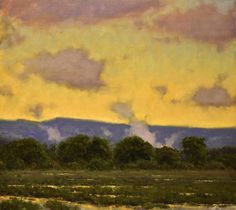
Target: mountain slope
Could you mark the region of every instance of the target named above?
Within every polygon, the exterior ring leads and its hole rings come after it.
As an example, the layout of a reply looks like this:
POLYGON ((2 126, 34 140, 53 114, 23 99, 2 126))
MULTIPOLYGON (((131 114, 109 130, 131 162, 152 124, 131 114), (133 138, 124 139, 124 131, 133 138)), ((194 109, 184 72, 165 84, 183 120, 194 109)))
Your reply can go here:
MULTIPOLYGON (((47 144, 56 143, 67 137, 72 136, 78 134, 85 134, 91 136, 97 136, 104 137, 110 140, 111 143, 114 143, 126 136, 129 135, 131 126, 124 124, 117 124, 94 121, 90 120, 86 120, 62 118, 56 118, 48 121, 36 122, 24 120, 8 121, 4 120, 0 121, 0 139, 17 139, 25 137, 32 137, 38 140, 43 143, 47 144)), ((207 145, 210 147, 236 146, 236 128, 217 128, 213 129, 203 128, 177 127, 171 126, 147 126, 150 132, 155 135, 156 143, 159 145, 166 145, 175 147, 179 147, 182 139, 186 136, 201 136, 207 138, 207 145)))

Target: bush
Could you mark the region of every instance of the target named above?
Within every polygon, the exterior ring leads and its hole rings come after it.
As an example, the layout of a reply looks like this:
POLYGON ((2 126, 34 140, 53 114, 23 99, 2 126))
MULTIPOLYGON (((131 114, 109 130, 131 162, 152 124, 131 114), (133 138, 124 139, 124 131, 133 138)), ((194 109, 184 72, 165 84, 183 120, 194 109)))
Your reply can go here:
POLYGON ((46 168, 50 166, 50 160, 46 152, 44 147, 38 142, 34 139, 28 138, 29 139, 24 139, 11 142, 5 145, 2 151, 1 155, 1 159, 5 162, 7 170, 8 169, 22 169, 29 168, 33 169, 40 168, 46 168))
POLYGON ((170 147, 165 146, 161 148, 156 148, 156 160, 158 164, 159 165, 169 168, 178 168, 178 167, 180 164, 181 156, 180 158, 180 153, 179 151, 175 149, 170 147))
POLYGON ((226 169, 225 165, 221 162, 219 161, 209 161, 206 166, 205 168, 208 169, 226 169))
POLYGON ((6 167, 5 166, 4 162, 0 160, 0 170, 2 170, 6 167))
POLYGON ((113 163, 110 161, 106 161, 101 159, 95 158, 97 159, 92 159, 89 163, 87 167, 88 169, 93 170, 109 170, 113 168, 113 163))
POLYGON ((27 202, 22 200, 16 199, 12 199, 10 200, 2 201, 0 204, 0 210, 40 210, 40 206, 36 204, 34 204, 31 202, 27 202))
POLYGON ((80 210, 80 208, 78 207, 71 207, 62 203, 63 202, 53 201, 55 200, 50 200, 49 202, 48 200, 45 206, 51 210, 80 210))
POLYGON ((88 163, 84 160, 77 160, 76 162, 72 162, 62 165, 65 167, 63 168, 68 168, 72 170, 79 170, 87 168, 88 163))

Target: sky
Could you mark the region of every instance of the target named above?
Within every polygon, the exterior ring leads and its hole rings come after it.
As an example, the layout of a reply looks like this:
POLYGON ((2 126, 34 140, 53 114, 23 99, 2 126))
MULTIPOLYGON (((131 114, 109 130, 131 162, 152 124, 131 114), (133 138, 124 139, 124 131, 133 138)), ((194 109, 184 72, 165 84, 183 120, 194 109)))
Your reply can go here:
POLYGON ((153 125, 167 125, 201 127, 236 127, 236 0, 85 0, 0 0, 0 119, 26 119, 40 121, 60 117, 87 119, 117 123, 143 122, 153 125))

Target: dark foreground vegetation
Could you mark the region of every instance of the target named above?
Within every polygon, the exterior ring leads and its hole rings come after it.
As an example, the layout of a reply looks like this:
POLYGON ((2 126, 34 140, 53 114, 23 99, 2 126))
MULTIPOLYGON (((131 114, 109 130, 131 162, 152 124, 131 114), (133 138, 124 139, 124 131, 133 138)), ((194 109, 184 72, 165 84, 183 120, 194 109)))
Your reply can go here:
POLYGON ((183 139, 181 148, 179 150, 169 147, 156 148, 139 137, 135 136, 125 138, 115 145, 110 145, 107 140, 97 137, 90 137, 83 135, 78 135, 73 137, 68 138, 56 145, 45 146, 33 139, 23 139, 4 144, 0 144, 0 169, 67 169, 81 169, 100 170, 123 169, 196 169, 236 169, 236 147, 227 147, 215 149, 207 149, 204 138, 191 136, 183 139))
POLYGON ((141 206, 145 209, 149 209, 155 206, 159 206, 166 207, 170 204, 182 204, 187 203, 192 205, 205 204, 209 205, 216 204, 236 204, 236 174, 235 170, 212 170, 208 171, 204 170, 193 171, 189 170, 173 170, 169 171, 161 170, 121 170, 99 171, 80 170, 80 171, 69 170, 37 171, 18 170, 16 171, 4 171, 0 176, 0 196, 15 196, 21 198, 37 198, 49 200, 48 206, 54 206, 54 209, 62 209, 56 206, 63 205, 59 201, 65 201, 78 204, 89 203, 98 206, 108 206, 112 205, 123 206, 141 206))

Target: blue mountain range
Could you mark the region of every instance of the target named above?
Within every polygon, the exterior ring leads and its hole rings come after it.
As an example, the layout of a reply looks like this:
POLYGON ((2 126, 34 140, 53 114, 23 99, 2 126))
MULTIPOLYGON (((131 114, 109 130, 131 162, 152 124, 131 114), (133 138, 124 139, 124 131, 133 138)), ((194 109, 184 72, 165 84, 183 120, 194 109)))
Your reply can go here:
MULTIPOLYGON (((0 120, 0 141, 8 141, 28 137, 34 138, 44 144, 52 144, 57 143, 66 138, 72 136, 79 134, 85 134, 91 136, 98 136, 106 138, 112 143, 115 143, 130 134, 131 125, 125 124, 117 124, 97 121, 76 119, 64 118, 56 118, 51 120, 39 122, 24 120, 17 120, 13 121, 7 120, 0 120)), ((150 126, 146 126, 149 132, 155 135, 156 143, 159 145, 164 145, 171 146, 176 148, 180 147, 182 139, 187 136, 194 136, 205 137, 207 146, 213 148, 228 146, 236 146, 236 128, 201 128, 187 127, 148 125, 150 126)))

